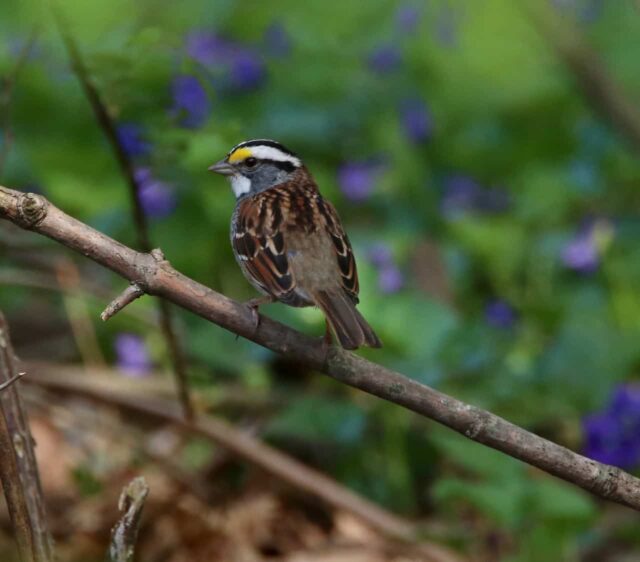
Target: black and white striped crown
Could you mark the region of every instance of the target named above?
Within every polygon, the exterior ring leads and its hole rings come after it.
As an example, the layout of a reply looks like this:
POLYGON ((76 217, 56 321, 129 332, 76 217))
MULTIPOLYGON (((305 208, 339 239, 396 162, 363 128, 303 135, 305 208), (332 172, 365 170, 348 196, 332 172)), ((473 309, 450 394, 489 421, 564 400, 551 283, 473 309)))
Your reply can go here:
POLYGON ((252 157, 262 160, 270 160, 276 162, 287 162, 298 168, 302 163, 296 154, 278 142, 268 139, 255 139, 242 142, 232 148, 225 159, 230 163, 235 163, 243 161, 247 158, 252 157))

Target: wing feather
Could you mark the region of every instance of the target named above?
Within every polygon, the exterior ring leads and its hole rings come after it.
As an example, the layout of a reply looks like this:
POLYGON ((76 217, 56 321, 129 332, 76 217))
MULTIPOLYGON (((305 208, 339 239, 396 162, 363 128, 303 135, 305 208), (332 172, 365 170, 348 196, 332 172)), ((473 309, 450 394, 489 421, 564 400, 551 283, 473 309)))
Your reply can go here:
POLYGON ((285 241, 282 232, 277 230, 283 220, 281 207, 274 201, 273 194, 265 193, 242 200, 239 204, 235 214, 231 241, 238 261, 250 280, 264 292, 280 300, 287 300, 295 289, 295 280, 287 258, 285 241))
POLYGON ((336 210, 330 202, 324 200, 313 183, 304 181, 294 184, 284 184, 242 199, 238 202, 232 223, 232 244, 239 263, 247 277, 259 290, 293 306, 310 304, 301 289, 297 291, 296 280, 287 252, 287 236, 291 236, 296 230, 298 236, 312 236, 322 229, 329 234, 335 254, 340 285, 354 303, 358 302, 359 285, 356 264, 351 245, 336 210))
POLYGON ((318 207, 320 214, 325 220, 326 227, 331 237, 335 250, 343 287, 355 303, 358 303, 359 284, 355 259, 350 242, 334 206, 328 201, 318 195, 318 207))

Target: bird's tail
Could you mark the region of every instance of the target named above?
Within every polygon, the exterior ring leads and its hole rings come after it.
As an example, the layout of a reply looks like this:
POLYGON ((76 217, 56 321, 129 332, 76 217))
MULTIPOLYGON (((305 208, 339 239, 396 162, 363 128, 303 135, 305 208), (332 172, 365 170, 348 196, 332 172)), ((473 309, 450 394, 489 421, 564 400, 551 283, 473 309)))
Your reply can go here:
POLYGON ((318 291, 313 294, 315 303, 323 311, 331 329, 334 333, 341 346, 345 349, 356 349, 362 346, 378 348, 382 347, 382 343, 373 330, 356 308, 355 304, 344 291, 332 292, 318 291))

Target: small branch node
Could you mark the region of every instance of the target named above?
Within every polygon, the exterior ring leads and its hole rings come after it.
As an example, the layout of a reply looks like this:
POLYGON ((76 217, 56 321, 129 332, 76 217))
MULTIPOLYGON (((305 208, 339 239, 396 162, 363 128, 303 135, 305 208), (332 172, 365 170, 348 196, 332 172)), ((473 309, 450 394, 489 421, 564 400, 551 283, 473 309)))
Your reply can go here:
POLYGON ((152 250, 151 250, 150 254, 158 263, 167 261, 162 250, 160 248, 156 248, 152 250))
POLYGON ((476 440, 481 433, 485 431, 490 419, 484 412, 472 406, 468 406, 467 410, 473 413, 473 418, 470 424, 464 431, 464 435, 472 440, 476 440))
POLYGON ((102 321, 107 321, 116 314, 132 302, 143 295, 145 293, 138 283, 132 283, 105 308, 101 315, 102 321))
POLYGON ((591 490, 598 495, 609 500, 617 489, 622 472, 619 468, 612 466, 605 465, 605 466, 598 467, 596 475, 591 485, 591 490))
POLYGON ((29 229, 33 228, 39 225, 46 216, 48 208, 48 201, 43 197, 34 193, 25 193, 18 199, 18 208, 21 225, 29 229))

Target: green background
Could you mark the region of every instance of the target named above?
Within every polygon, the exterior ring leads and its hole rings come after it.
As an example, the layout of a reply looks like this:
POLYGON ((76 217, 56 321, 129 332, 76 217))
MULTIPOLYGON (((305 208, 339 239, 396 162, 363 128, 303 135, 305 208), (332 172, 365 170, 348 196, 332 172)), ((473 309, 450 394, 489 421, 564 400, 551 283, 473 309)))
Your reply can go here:
MULTIPOLYGON (((414 4, 421 16, 415 31, 399 33, 395 15, 401 5, 390 1, 254 2, 187 0, 175 3, 123 0, 80 2, 62 2, 96 83, 116 121, 139 123, 153 149, 141 162, 176 190, 177 206, 171 216, 151 221, 151 238, 179 271, 237 300, 256 296, 234 262, 227 236, 234 199, 225 180, 206 171, 235 144, 248 138, 275 138, 298 152, 340 212, 359 261, 362 311, 386 345, 361 354, 580 452, 583 445, 582 417, 603 408, 617 383, 638 379, 640 322, 640 165, 638 153, 600 113, 534 21, 539 8, 551 18, 559 41, 576 29, 591 50, 587 58, 605 66, 634 109, 640 110, 640 13, 633 1, 606 1, 593 19, 582 17, 586 2, 432 1, 414 4), (223 91, 184 51, 185 36, 195 29, 216 32, 251 49, 266 65, 265 79, 252 91, 223 91), (441 211, 448 177, 469 176, 484 186, 502 189, 510 201, 504 210, 463 209, 453 217, 441 211), (171 79, 180 72, 197 76, 207 91, 211 112, 201 128, 183 128, 171 113, 171 79), (599 267, 588 275, 563 265, 562 252, 590 217, 605 225, 598 240, 599 267), (357 203, 345 196, 336 180, 340 164, 383 161, 370 196, 357 203), (416 144, 404 135, 398 108, 406 97, 423 99, 434 125, 429 140, 416 144), (369 251, 380 242, 388 246, 405 280, 402 289, 389 293, 381 291, 369 251), (391 44, 402 56, 397 68, 383 74, 373 71, 367 59, 378 46, 391 44), (272 57, 264 47, 264 31, 276 21, 288 32, 290 51, 272 57), (484 310, 494 298, 509 303, 516 317, 504 329, 491 324, 484 310)), ((513 562, 548 560, 618 560, 617 553, 640 556, 633 514, 402 410, 276 360, 269 352, 180 310, 180 333, 190 359, 191 384, 206 395, 231 384, 249 394, 282 397, 282 404, 270 419, 264 437, 285 448, 291 441, 306 443, 303 456, 346 484, 387 507, 420 520, 440 521, 435 538, 472 556, 498 535, 506 544, 498 559, 513 562)), ((128 193, 108 145, 72 72, 47 8, 35 2, 4 0, 0 13, 0 66, 8 73, 33 25, 38 24, 36 45, 15 86, 11 117, 13 140, 0 181, 16 189, 39 189, 61 209, 129 245, 135 245, 128 193)), ((92 299, 89 304, 101 350, 113 362, 115 335, 129 331, 143 336, 157 366, 168 366, 159 332, 124 314, 103 325, 96 320, 104 302, 92 299)), ((57 296, 12 285, 1 287, 0 304, 10 319, 35 317, 42 308, 63 319, 65 311, 57 296)), ((262 311, 307 333, 322 334, 321 313, 274 304, 262 311)), ((117 292, 125 284, 106 272, 90 268, 91 275, 117 292)), ((0 266, 12 271, 18 265, 6 252, 0 266)), ((132 306, 154 311, 152 300, 145 297, 132 306)), ((82 360, 73 350, 63 359, 82 360)), ((87 263, 69 255, 82 269, 87 263)))

